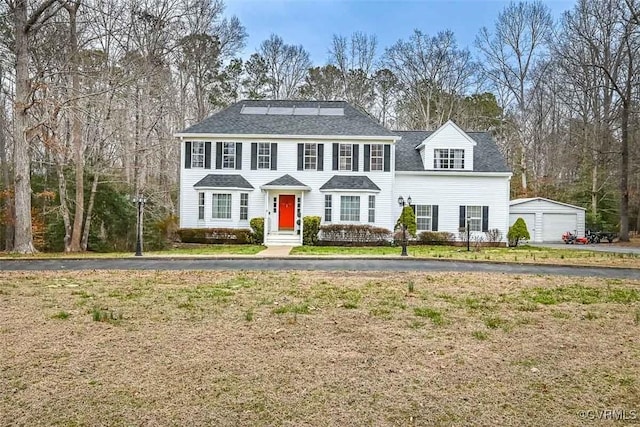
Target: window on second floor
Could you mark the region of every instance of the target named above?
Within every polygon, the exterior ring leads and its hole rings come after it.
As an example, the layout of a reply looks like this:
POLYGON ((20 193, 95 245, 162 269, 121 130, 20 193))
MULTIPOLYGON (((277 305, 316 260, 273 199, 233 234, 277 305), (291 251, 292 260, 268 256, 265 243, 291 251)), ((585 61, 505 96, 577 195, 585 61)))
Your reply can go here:
POLYGON ((304 143, 304 170, 317 170, 317 144, 313 143, 304 143))
POLYGON ((344 171, 352 171, 352 154, 353 156, 352 150, 353 148, 351 144, 339 144, 339 170, 344 171))
POLYGON ((370 148, 370 171, 382 171, 384 167, 384 144, 372 144, 370 148))
POLYGON ((204 168, 205 164, 205 142, 201 141, 193 141, 191 144, 192 148, 191 157, 191 168, 204 168))
POLYGON ((434 169, 464 169, 464 149, 434 149, 434 169))
POLYGON ((258 143, 257 164, 257 169, 271 169, 271 143, 258 143))
POLYGON ((235 142, 224 142, 222 148, 222 167, 225 169, 235 169, 236 165, 235 163, 236 157, 236 147, 235 142))

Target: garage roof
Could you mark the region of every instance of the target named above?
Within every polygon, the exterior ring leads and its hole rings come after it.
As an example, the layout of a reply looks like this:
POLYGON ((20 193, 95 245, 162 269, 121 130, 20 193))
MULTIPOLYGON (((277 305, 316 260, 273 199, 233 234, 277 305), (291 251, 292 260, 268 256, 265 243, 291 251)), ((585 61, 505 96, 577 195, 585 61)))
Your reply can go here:
POLYGON ((551 203, 569 207, 577 209, 586 210, 585 208, 557 201, 541 197, 535 197, 533 198, 524 198, 514 199, 510 201, 510 206, 526 203, 534 201, 545 201, 551 203))

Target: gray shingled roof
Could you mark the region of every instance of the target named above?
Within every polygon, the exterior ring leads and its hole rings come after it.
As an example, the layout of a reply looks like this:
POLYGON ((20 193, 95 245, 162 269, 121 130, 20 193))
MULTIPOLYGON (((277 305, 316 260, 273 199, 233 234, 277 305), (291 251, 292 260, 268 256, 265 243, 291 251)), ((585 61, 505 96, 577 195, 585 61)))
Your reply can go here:
POLYGON ((320 190, 357 190, 380 191, 380 188, 366 176, 348 176, 336 175, 320 187, 320 190))
MULTIPOLYGON (((473 172, 511 172, 507 166, 492 136, 487 132, 466 132, 470 137, 475 140, 477 144, 474 148, 474 168, 473 172)), ((403 138, 396 143, 396 156, 395 163, 396 171, 425 171, 424 166, 419 151, 414 148, 431 135, 434 131, 396 131, 395 133, 403 138)))
POLYGON ((219 188, 241 188, 252 189, 254 188, 245 178, 240 175, 234 174, 209 174, 194 185, 194 188, 202 187, 219 188))
POLYGON ((343 101, 303 101, 281 100, 242 100, 190 127, 179 133, 211 134, 304 135, 344 135, 377 136, 391 137, 396 135, 381 125, 372 117, 343 101), (340 116, 264 115, 256 114, 240 114, 243 107, 268 107, 331 108, 344 108, 344 115, 340 116))
POLYGON ((286 174, 281 177, 274 180, 264 185, 265 186, 270 186, 291 187, 305 187, 307 186, 290 175, 286 174))

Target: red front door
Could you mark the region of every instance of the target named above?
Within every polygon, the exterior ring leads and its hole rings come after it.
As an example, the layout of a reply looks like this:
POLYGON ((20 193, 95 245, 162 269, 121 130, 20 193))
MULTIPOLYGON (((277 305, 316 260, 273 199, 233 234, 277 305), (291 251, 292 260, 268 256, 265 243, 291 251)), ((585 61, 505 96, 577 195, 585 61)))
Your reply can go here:
POLYGON ((294 230, 295 195, 279 195, 279 230, 294 230))

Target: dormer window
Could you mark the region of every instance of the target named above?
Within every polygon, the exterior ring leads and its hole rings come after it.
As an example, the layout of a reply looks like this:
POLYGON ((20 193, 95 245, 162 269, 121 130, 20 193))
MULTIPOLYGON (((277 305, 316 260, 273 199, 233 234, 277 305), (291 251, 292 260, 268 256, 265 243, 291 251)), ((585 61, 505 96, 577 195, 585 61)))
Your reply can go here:
POLYGON ((464 149, 434 149, 434 169, 464 169, 464 149))

